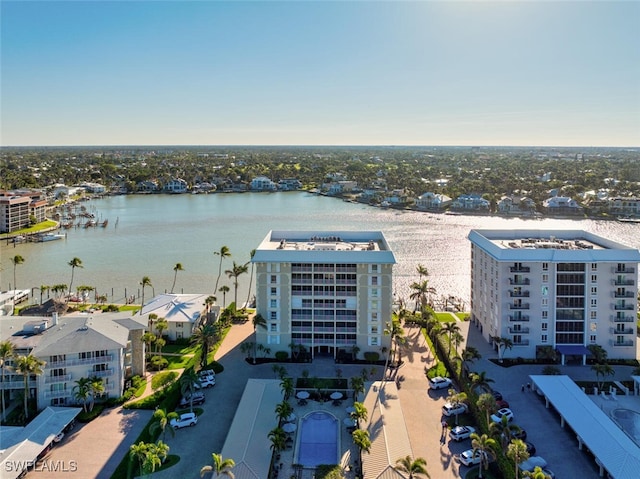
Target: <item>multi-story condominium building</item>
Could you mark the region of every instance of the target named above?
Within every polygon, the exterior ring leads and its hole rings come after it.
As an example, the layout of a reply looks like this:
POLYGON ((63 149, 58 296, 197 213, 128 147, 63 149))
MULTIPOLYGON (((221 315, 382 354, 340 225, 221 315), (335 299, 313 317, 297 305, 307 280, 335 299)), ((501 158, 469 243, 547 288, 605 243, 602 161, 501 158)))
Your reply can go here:
POLYGON ((271 231, 258 247, 252 260, 256 267, 256 311, 266 319, 267 329, 257 329, 257 343, 269 347, 272 351, 283 350, 288 351, 291 344, 302 345, 313 355, 322 354, 338 357, 341 350, 349 354, 356 345, 361 352, 380 352, 382 347, 389 347, 389 337, 382 334, 392 314, 392 270, 395 258, 382 232, 358 231, 345 232, 319 231, 271 231))
POLYGON ((563 361, 567 355, 582 356, 583 362, 588 354, 586 346, 593 344, 602 346, 611 358, 636 358, 636 329, 638 264, 640 260, 640 251, 585 231, 497 230, 472 230, 469 235, 471 246, 471 318, 488 342, 495 337, 510 339, 513 343, 512 355, 525 358, 533 358, 544 355, 550 347, 562 355, 563 361))
MULTIPOLYGON (((141 339, 146 327, 147 317, 133 317, 129 314, 115 313, 101 313, 98 317, 80 316, 58 317, 15 317, 3 319, 1 341, 8 340, 14 345, 15 355, 34 355, 45 362, 42 375, 29 377, 28 384, 30 397, 37 397, 37 407, 71 405, 77 404, 73 389, 78 379, 96 376, 102 378, 106 397, 118 397, 123 393, 125 378, 145 373, 144 354, 145 346, 141 339)), ((8 366, 5 372, 5 382, 0 384, 0 389, 7 391, 11 400, 24 392, 24 378, 8 366)))

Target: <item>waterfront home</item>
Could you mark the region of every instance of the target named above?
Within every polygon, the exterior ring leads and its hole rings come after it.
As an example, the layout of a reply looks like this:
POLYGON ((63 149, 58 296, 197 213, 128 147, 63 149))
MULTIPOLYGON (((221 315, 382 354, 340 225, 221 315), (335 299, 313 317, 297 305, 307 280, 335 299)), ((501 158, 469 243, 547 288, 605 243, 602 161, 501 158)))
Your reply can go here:
POLYGON ((83 189, 78 186, 69 186, 62 184, 55 184, 52 194, 53 198, 57 199, 61 197, 69 198, 72 196, 80 194, 83 189))
POLYGON ((382 200, 390 205, 403 205, 407 204, 408 200, 408 195, 404 189, 396 189, 391 192, 391 194, 384 197, 382 200))
POLYGON ((164 185, 164 191, 170 193, 175 194, 179 194, 186 193, 188 188, 187 182, 183 179, 179 178, 174 178, 164 185))
MULTIPOLYGON (((0 338, 12 342, 17 356, 31 354, 45 362, 43 374, 29 379, 28 384, 30 397, 35 397, 39 407, 49 406, 76 405, 77 401, 74 396, 73 388, 77 380, 94 376, 103 378, 105 397, 119 397, 123 391, 125 379, 135 375, 144 374, 145 368, 144 358, 145 346, 141 339, 147 324, 147 316, 133 317, 128 313, 97 313, 93 314, 79 313, 58 318, 55 313, 50 317, 36 317, 16 316, 2 319, 0 338)), ((11 369, 10 360, 5 375, 5 382, 0 385, 13 400, 24 392, 24 378, 11 369)))
POLYGON ((102 194, 106 192, 106 188, 105 186, 98 183, 90 182, 85 182, 80 185, 80 186, 85 189, 86 192, 94 194, 102 194))
POLYGON ((611 214, 627 216, 640 216, 640 198, 632 197, 616 197, 609 200, 609 211, 611 214))
MULTIPOLYGON (((207 294, 186 294, 164 293, 156 296, 144 305, 138 315, 148 316, 150 314, 155 314, 160 318, 164 318, 170 327, 163 333, 170 340, 175 340, 185 338, 190 338, 195 328, 199 326, 206 318, 203 314, 205 309, 207 294)), ((210 308, 210 315, 213 322, 218 317, 220 310, 220 306, 214 305, 210 308)))
POLYGON ((275 191, 278 189, 278 185, 269 178, 264 176, 260 176, 253 179, 250 184, 250 189, 254 191, 275 191))
POLYGON ((454 200, 451 205, 452 209, 458 210, 479 211, 489 211, 490 207, 490 202, 482 197, 478 194, 463 194, 454 200))
POLYGON ((278 182, 278 189, 285 191, 289 191, 301 189, 303 185, 298 179, 292 178, 283 179, 278 182))
POLYGON ((330 195, 339 195, 345 193, 350 193, 357 189, 357 182, 355 181, 343 180, 345 181, 341 181, 333 182, 327 185, 323 185, 323 189, 327 189, 327 193, 330 195))
POLYGON ((425 192, 416 199, 415 204, 418 209, 431 210, 441 210, 447 207, 452 204, 452 199, 446 195, 442 194, 438 194, 431 192, 425 192))
POLYGON ((514 195, 503 196, 497 204, 497 211, 502 214, 509 215, 530 215, 535 212, 535 203, 531 198, 514 195))
POLYGON ((559 196, 554 196, 543 201, 543 206, 546 212, 551 215, 577 215, 582 213, 583 209, 575 200, 569 197, 559 196))

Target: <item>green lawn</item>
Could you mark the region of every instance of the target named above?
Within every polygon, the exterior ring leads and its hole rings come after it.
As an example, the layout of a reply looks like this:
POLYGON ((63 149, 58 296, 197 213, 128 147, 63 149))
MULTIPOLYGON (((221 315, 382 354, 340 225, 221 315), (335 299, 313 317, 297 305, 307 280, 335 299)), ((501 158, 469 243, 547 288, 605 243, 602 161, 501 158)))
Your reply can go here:
POLYGON ((171 370, 174 369, 183 369, 187 367, 187 363, 192 359, 190 356, 186 356, 163 356, 163 358, 167 360, 168 364, 167 369, 171 370))
POLYGON ((22 235, 38 233, 38 232, 55 227, 58 223, 52 220, 47 220, 27 228, 23 228, 12 232, 11 235, 22 235))
POLYGON ((197 346, 195 345, 173 344, 166 344, 162 349, 162 353, 181 354, 191 354, 196 352, 197 346))
POLYGON ((451 313, 447 312, 436 312, 435 315, 437 320, 441 322, 454 322, 455 320, 451 313))

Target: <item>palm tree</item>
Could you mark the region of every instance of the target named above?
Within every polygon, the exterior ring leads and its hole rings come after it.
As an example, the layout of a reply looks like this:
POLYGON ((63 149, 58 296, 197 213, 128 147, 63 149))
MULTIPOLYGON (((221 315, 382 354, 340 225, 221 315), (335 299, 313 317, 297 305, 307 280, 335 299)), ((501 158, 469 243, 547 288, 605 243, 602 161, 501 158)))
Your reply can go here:
POLYGON ((351 419, 358 422, 363 421, 367 421, 368 415, 368 411, 364 404, 359 402, 354 402, 353 406, 354 410, 350 414, 351 419))
POLYGON ((238 284, 238 279, 240 275, 248 272, 248 264, 240 265, 234 261, 233 264, 232 269, 226 270, 225 273, 231 279, 233 279, 234 289, 234 300, 237 310, 238 308, 237 300, 238 284))
POLYGON ((361 455, 363 451, 369 453, 371 448, 371 443, 368 431, 361 429, 356 429, 352 434, 353 441, 361 455))
POLYGON ((508 458, 514 462, 515 466, 515 475, 516 479, 518 479, 519 475, 519 464, 529 458, 529 453, 528 453, 526 444, 522 440, 518 439, 514 439, 508 446, 506 454, 508 458))
POLYGON ((277 404, 275 410, 276 416, 279 421, 283 421, 290 416, 294 409, 286 400, 277 404))
POLYGON ((482 393, 479 397, 476 403, 478 409, 485 412, 486 416, 486 425, 490 424, 490 415, 494 413, 497 409, 496 401, 493 395, 489 393, 482 393))
POLYGON ((448 356, 450 356, 452 341, 452 337, 454 333, 460 333, 460 328, 456 322, 446 322, 442 324, 442 328, 440 332, 441 335, 448 335, 449 343, 448 356))
POLYGON ((10 259, 13 264, 13 276, 14 284, 13 282, 14 290, 14 302, 17 295, 17 291, 16 272, 17 265, 23 264, 25 260, 26 259, 22 256, 20 255, 16 255, 10 258, 10 259))
POLYGON ((174 271, 174 277, 172 286, 171 290, 171 294, 173 294, 177 276, 178 271, 183 271, 184 269, 181 263, 176 263, 176 264, 173 269, 174 271))
POLYGON ((476 360, 478 360, 482 357, 478 350, 475 347, 467 345, 463 351, 461 355, 463 363, 467 371, 466 363, 472 363, 476 360))
POLYGON ((72 269, 71 280, 69 286, 69 294, 71 294, 75 268, 83 268, 82 262, 81 258, 75 257, 67 263, 71 268, 72 269))
POLYGON ((522 471, 522 476, 523 478, 538 479, 551 479, 551 476, 545 473, 544 471, 540 466, 536 466, 533 470, 534 471, 522 471))
POLYGON ((40 295, 40 305, 42 305, 43 301, 43 292, 49 290, 50 288, 50 286, 46 285, 42 285, 39 287, 40 295))
POLYGON ((156 336, 152 333, 151 332, 147 332, 142 335, 141 340, 145 343, 146 347, 146 352, 150 357, 151 353, 151 345, 157 340, 156 336))
POLYGON ((145 287, 148 286, 152 286, 152 282, 148 276, 143 276, 142 280, 141 280, 140 284, 142 287, 141 309, 141 313, 142 313, 142 309, 144 306, 144 299, 145 287))
POLYGON ((510 351, 513 347, 513 341, 509 338, 496 336, 491 338, 498 349, 498 356, 499 362, 503 361, 504 354, 508 348, 510 351))
POLYGON ((89 389, 91 396, 90 411, 93 409, 95 398, 100 396, 105 392, 104 380, 97 376, 93 376, 89 378, 89 389))
POLYGON ((495 450, 497 446, 496 441, 485 434, 479 435, 475 433, 470 434, 472 448, 473 452, 472 451, 473 456, 480 453, 480 464, 478 477, 482 479, 482 469, 488 469, 489 462, 496 459, 496 454, 495 450))
POLYGON ((261 314, 257 313, 252 317, 252 323, 254 330, 254 337, 255 335, 254 344, 254 349, 253 362, 255 365, 257 352, 256 353, 257 343, 257 328, 259 327, 266 330, 267 328, 267 323, 264 317, 261 314))
POLYGON ((464 340, 465 339, 463 335, 459 332, 454 332, 451 339, 453 345, 454 345, 456 356, 457 357, 458 353, 458 349, 460 345, 464 340))
POLYGON ((212 453, 213 461, 213 466, 208 465, 203 467, 200 472, 200 476, 202 477, 209 472, 214 473, 216 477, 225 476, 230 479, 234 479, 234 474, 230 471, 235 465, 234 459, 223 459, 221 454, 212 453))
POLYGON ((226 308, 226 295, 230 290, 230 288, 228 286, 224 285, 220 287, 218 291, 222 293, 223 295, 223 308, 226 308))
POLYGON ((157 338, 162 338, 163 334, 163 332, 169 328, 169 326, 168 321, 164 318, 159 318, 155 325, 156 334, 157 338))
MULTIPOLYGON (((399 352, 398 346, 405 344, 406 340, 404 336, 404 330, 400 324, 398 320, 393 320, 388 324, 383 333, 390 336, 390 340, 392 348, 390 356, 392 356, 392 363, 399 364, 401 357, 397 359, 395 357, 396 353, 400 353, 399 352)), ((385 364, 385 372, 387 366, 385 364)))
POLYGON ((413 479, 415 474, 423 474, 430 478, 426 468, 427 463, 425 459, 421 457, 417 458, 414 461, 411 456, 407 455, 406 457, 398 459, 394 468, 399 471, 409 473, 409 479, 413 479))
POLYGON ((30 375, 40 375, 43 373, 43 369, 46 363, 42 360, 30 354, 25 356, 19 356, 15 357, 14 366, 15 371, 23 375, 24 381, 24 404, 25 418, 28 418, 28 403, 29 391, 28 382, 30 375))
POLYGON ((130 446, 130 450, 129 455, 131 461, 137 458, 138 462, 138 466, 141 473, 143 473, 143 466, 148 450, 148 444, 142 441, 138 442, 140 443, 135 444, 135 443, 130 446))
MULTIPOLYGON (((167 427, 172 419, 178 419, 179 415, 175 412, 167 413, 166 409, 156 409, 153 415, 153 419, 156 421, 149 426, 149 433, 153 436, 159 431, 163 437, 163 442, 166 438, 167 427)), ((172 436, 175 436, 175 431, 173 427, 169 427, 168 430, 171 432, 172 436)))
POLYGON ((410 285, 411 290, 414 291, 410 294, 409 298, 414 301, 414 313, 418 311, 418 306, 420 306, 421 311, 428 302, 428 295, 430 291, 430 288, 427 280, 419 282, 415 282, 410 285))
POLYGON ((211 348, 215 343, 217 336, 216 329, 211 325, 204 325, 204 324, 197 327, 191 337, 191 343, 200 346, 201 350, 200 367, 205 368, 208 362, 208 354, 211 348))
POLYGON ((206 307, 207 322, 210 322, 211 318, 210 317, 211 310, 211 306, 215 304, 217 300, 217 299, 214 295, 209 295, 205 300, 204 306, 206 307))
POLYGON ((491 422, 489 425, 489 431, 492 437, 498 440, 501 444, 503 448, 506 448, 509 443, 512 439, 515 433, 521 432, 521 428, 515 424, 509 422, 507 417, 503 416, 500 422, 491 422))
POLYGON ((198 376, 192 368, 184 371, 183 375, 181 376, 180 381, 181 394, 184 396, 189 395, 190 401, 190 412, 193 412, 193 398, 196 385, 200 383, 200 380, 198 376))
POLYGON ((429 273, 427 267, 421 264, 417 264, 416 270, 419 275, 419 282, 421 282, 423 277, 425 277, 425 278, 429 276, 429 273))
POLYGON ((76 400, 82 402, 84 412, 87 412, 87 405, 89 398, 91 394, 90 389, 90 382, 89 378, 83 377, 75 381, 76 385, 73 387, 72 391, 76 400))
MULTIPOLYGON (((456 406, 464 403, 467 399, 467 394, 464 392, 458 392, 452 388, 448 390, 448 395, 445 402, 448 402, 455 407, 456 406)), ((455 416, 456 425, 458 425, 458 419, 459 413, 456 413, 455 416)))
POLYGON ((591 370, 593 370, 596 374, 596 378, 599 390, 603 389, 604 383, 604 378, 607 376, 615 376, 615 371, 611 365, 607 363, 603 364, 595 364, 591 366, 591 370))
MULTIPOLYGON (((251 290, 253 277, 254 269, 254 263, 250 261, 251 265, 250 276, 250 281, 247 295, 247 299, 245 304, 248 305, 250 300, 251 290)), ((256 252, 256 249, 252 249, 250 252, 250 258, 252 261, 254 257, 256 252)))
POLYGON ((283 393, 284 400, 287 401, 292 395, 294 391, 294 386, 293 379, 290 377, 283 377, 280 383, 281 390, 283 393))
MULTIPOLYGON (((0 367, 2 370, 1 374, 2 376, 2 384, 5 384, 5 370, 9 367, 7 363, 9 359, 14 355, 14 346, 9 340, 0 342, 0 367)), ((2 421, 6 420, 5 419, 6 406, 5 401, 5 392, 3 389, 0 393, 2 397, 1 403, 2 407, 2 421)))
POLYGON ((231 256, 230 249, 226 246, 222 246, 219 251, 213 253, 216 255, 220 256, 219 270, 214 289, 214 292, 217 291, 219 282, 222 272, 222 263, 224 259, 231 256))
POLYGON ((355 376, 351 378, 351 388, 353 391, 353 395, 354 401, 357 401, 359 394, 364 393, 365 388, 364 387, 364 378, 360 376, 355 376))
POLYGON ((276 427, 269 432, 268 437, 271 442, 271 448, 276 455, 285 448, 286 442, 286 434, 282 428, 276 427))
POLYGON ((471 386, 474 391, 479 390, 490 391, 491 389, 490 384, 494 382, 494 380, 486 376, 486 371, 482 371, 478 373, 471 373, 470 377, 471 379, 471 386))

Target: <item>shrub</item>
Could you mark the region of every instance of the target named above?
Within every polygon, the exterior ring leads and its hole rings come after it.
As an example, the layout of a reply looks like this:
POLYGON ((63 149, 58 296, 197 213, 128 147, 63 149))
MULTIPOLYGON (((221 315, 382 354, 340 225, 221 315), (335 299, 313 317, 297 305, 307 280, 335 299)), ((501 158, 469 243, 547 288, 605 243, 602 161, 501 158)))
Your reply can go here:
POLYGON ((119 307, 117 305, 113 304, 110 304, 103 308, 104 313, 105 312, 117 312, 119 311, 119 307))
POLYGON ((285 361, 288 359, 289 355, 287 351, 277 351, 275 354, 275 356, 276 360, 281 361, 285 361))
POLYGON ((544 375, 560 375, 561 373, 560 369, 556 366, 550 365, 543 368, 542 373, 544 375))
POLYGON ((164 358, 161 356, 153 356, 150 361, 149 364, 151 369, 158 371, 163 369, 167 367, 168 365, 168 360, 164 358))
POLYGON ((83 423, 87 423, 91 421, 97 417, 101 414, 104 408, 104 404, 95 404, 92 410, 85 412, 84 410, 80 412, 76 418, 78 422, 83 423))
POLYGON ((367 362, 374 363, 378 361, 380 356, 378 352, 365 352, 364 355, 364 357, 367 362))

